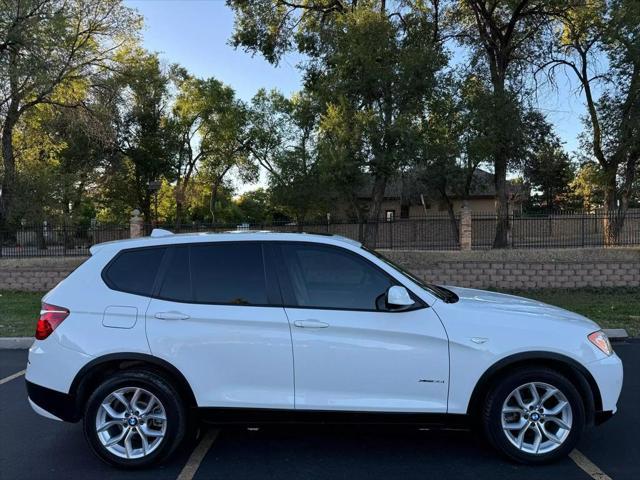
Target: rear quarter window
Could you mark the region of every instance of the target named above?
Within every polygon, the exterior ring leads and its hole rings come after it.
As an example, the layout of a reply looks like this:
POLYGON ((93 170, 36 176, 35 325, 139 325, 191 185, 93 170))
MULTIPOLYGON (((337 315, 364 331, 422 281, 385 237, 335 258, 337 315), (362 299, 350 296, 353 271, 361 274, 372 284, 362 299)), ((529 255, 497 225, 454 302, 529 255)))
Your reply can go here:
POLYGON ((155 248, 149 248, 121 251, 107 266, 103 271, 102 277, 105 282, 111 289, 129 293, 147 296, 151 296, 158 271, 167 248, 155 248))

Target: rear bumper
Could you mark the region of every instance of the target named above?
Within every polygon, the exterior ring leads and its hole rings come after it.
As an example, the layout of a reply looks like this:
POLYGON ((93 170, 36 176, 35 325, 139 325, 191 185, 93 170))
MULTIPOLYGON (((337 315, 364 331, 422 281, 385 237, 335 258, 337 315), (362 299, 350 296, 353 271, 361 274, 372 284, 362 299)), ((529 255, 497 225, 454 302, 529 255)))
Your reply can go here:
POLYGON ((70 422, 75 422, 79 420, 74 396, 53 390, 27 381, 27 391, 30 403, 35 412, 48 418, 70 422))

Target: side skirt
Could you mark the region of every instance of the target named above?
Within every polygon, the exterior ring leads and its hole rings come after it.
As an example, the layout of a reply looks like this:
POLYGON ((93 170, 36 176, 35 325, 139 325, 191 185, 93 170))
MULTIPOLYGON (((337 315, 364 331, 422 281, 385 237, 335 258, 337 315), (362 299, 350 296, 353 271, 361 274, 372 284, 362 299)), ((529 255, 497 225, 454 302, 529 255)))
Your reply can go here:
POLYGON ((451 414, 388 412, 335 411, 236 408, 199 407, 196 411, 201 420, 209 423, 223 425, 231 424, 236 425, 291 424, 328 424, 335 425, 348 424, 371 425, 401 425, 422 426, 432 428, 454 428, 467 429, 472 426, 469 417, 464 414, 451 414))

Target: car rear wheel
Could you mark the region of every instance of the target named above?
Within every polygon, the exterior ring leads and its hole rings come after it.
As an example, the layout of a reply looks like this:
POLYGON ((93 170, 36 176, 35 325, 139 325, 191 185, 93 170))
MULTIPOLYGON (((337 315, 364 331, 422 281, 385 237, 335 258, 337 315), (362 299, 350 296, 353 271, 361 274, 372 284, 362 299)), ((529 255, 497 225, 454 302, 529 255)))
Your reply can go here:
POLYGON ((550 462, 566 455, 574 448, 584 428, 585 420, 585 408, 579 393, 575 387, 567 378, 555 371, 544 368, 527 368, 516 371, 496 383, 486 398, 483 419, 484 430, 491 444, 509 457, 520 462, 533 464, 550 462))
POLYGON ((173 452, 184 436, 187 420, 186 412, 179 395, 171 385, 155 373, 144 371, 127 371, 115 374, 100 385, 89 398, 84 417, 84 432, 90 446, 101 459, 114 466, 135 468, 147 466, 161 461, 173 452))

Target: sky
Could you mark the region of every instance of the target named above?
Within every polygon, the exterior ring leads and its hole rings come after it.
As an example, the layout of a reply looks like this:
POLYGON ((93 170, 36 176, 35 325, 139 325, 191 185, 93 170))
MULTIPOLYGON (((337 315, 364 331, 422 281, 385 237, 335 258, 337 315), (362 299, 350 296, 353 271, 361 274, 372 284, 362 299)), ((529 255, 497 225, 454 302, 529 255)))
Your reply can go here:
MULTIPOLYGON (((277 67, 268 63, 259 55, 254 56, 239 49, 235 49, 227 43, 232 35, 234 19, 232 10, 221 0, 125 0, 126 4, 136 9, 144 16, 143 45, 147 50, 158 53, 165 63, 180 63, 194 75, 205 78, 212 76, 234 88, 240 98, 248 100, 261 88, 271 89, 275 88, 288 95, 301 88, 301 74, 295 67, 298 60, 294 55, 286 56, 277 67)), ((560 76, 557 89, 543 89, 538 95, 538 108, 546 115, 569 152, 577 151, 578 147, 578 135, 582 128, 580 117, 585 113, 585 109, 570 80, 560 76)), ((241 192, 257 185, 237 185, 241 192)))
POLYGON ((253 56, 227 44, 233 32, 234 15, 232 11, 223 0, 125 0, 125 4, 137 9, 144 16, 143 45, 147 50, 159 53, 162 59, 168 63, 179 63, 197 76, 204 77, 213 76, 234 88, 240 98, 248 100, 261 88, 277 88, 287 95, 300 89, 301 74, 295 67, 296 61, 292 55, 284 59, 278 67, 273 66, 258 55, 253 56))

